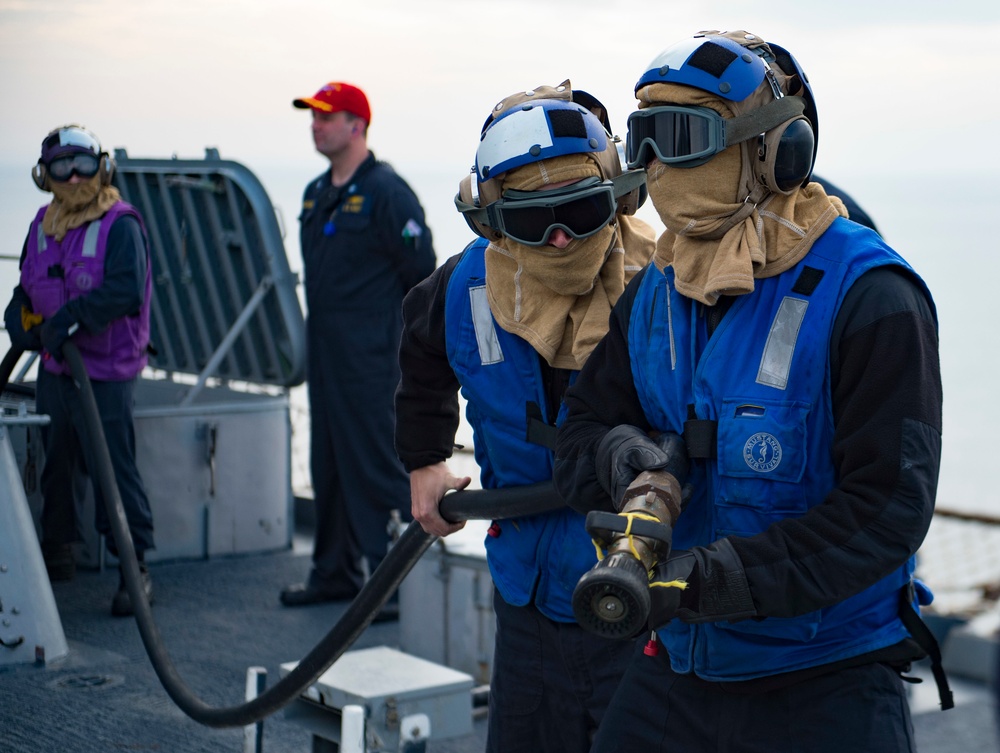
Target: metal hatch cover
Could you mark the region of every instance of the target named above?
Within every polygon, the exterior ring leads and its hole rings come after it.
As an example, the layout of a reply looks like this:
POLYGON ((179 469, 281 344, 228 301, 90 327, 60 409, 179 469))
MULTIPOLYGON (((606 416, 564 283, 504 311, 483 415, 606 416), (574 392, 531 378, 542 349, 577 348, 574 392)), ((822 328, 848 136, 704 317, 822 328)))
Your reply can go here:
POLYGON ((273 206, 258 178, 241 163, 220 159, 217 150, 209 148, 204 159, 132 159, 123 148, 115 151, 116 169, 112 180, 124 199, 141 211, 149 235, 152 271, 151 340, 150 367, 200 376, 199 384, 212 377, 289 387, 303 383, 305 376, 305 331, 302 310, 297 294, 298 278, 291 272, 273 206))

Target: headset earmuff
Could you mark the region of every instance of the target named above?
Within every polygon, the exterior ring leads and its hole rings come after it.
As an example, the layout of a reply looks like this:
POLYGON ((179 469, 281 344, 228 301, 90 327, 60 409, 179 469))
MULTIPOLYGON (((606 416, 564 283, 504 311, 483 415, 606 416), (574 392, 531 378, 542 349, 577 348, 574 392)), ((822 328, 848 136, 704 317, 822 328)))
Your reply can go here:
POLYGON ((32 168, 31 173, 33 181, 40 191, 50 191, 46 184, 47 182, 47 169, 40 159, 32 168))
MULTIPOLYGON (((477 179, 474 170, 462 179, 459 186, 459 191, 455 198, 455 204, 470 228, 475 234, 494 242, 502 239, 502 234, 472 215, 482 215, 480 211, 483 206, 477 191, 474 190, 473 181, 477 179)), ((475 188, 479 188, 478 183, 475 188)))
POLYGON ((110 185, 115 170, 116 164, 113 158, 107 152, 102 152, 99 159, 99 169, 101 185, 105 186, 110 185))
POLYGON ((758 141, 757 173, 761 182, 771 191, 787 195, 792 193, 804 183, 811 173, 815 146, 815 139, 812 127, 808 119, 800 116, 787 121, 765 133, 758 141))

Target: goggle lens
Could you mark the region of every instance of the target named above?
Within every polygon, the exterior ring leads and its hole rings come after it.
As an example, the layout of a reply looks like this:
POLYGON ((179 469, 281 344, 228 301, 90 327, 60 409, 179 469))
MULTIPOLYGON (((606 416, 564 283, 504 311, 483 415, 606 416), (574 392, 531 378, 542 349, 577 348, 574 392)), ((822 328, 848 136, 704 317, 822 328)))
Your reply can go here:
POLYGON ((634 112, 629 116, 626 149, 627 163, 630 168, 644 166, 655 158, 664 163, 682 167, 685 162, 701 160, 700 164, 724 149, 725 145, 722 136, 722 117, 713 111, 670 106, 662 106, 634 112))
POLYGON ((98 172, 99 166, 99 157, 91 153, 80 152, 59 157, 51 161, 47 168, 50 177, 54 180, 60 182, 68 181, 74 172, 82 177, 87 178, 93 177, 98 172))
POLYGON ((504 200, 498 203, 497 212, 501 221, 503 234, 526 245, 545 245, 554 229, 561 229, 574 238, 585 238, 596 233, 613 220, 616 209, 612 186, 598 186, 599 190, 587 189, 584 196, 569 195, 559 200, 554 200, 548 204, 537 203, 533 200, 515 201, 504 200))

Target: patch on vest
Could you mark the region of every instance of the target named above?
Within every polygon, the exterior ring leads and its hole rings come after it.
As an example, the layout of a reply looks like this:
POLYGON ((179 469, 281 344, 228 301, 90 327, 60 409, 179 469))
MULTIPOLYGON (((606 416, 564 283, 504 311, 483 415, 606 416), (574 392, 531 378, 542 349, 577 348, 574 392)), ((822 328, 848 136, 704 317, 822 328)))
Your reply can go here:
POLYGON ((75 288, 81 291, 90 291, 94 286, 94 281, 93 276, 86 272, 80 271, 73 276, 73 284, 75 288))
POLYGON ((772 471, 780 464, 782 457, 782 449, 780 444, 774 436, 768 433, 761 432, 753 435, 746 442, 743 449, 743 457, 747 465, 753 470, 760 473, 767 473, 772 471))

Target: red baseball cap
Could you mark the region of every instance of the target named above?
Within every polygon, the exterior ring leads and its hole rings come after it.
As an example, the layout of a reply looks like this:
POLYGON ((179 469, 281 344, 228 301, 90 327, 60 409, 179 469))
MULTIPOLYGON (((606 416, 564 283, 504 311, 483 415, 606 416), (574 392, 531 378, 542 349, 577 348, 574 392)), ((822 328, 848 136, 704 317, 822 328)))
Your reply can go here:
POLYGON ((370 107, 366 96, 362 90, 350 84, 339 82, 329 82, 311 97, 300 98, 293 100, 293 106, 302 109, 309 109, 329 113, 341 111, 346 111, 360 117, 370 124, 371 118, 370 107))

